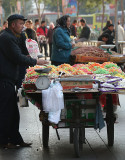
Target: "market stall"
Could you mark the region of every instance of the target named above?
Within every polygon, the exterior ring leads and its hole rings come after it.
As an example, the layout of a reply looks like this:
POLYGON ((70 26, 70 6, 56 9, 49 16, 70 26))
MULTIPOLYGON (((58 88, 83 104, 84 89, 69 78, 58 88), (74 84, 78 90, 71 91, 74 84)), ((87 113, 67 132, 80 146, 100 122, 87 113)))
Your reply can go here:
MULTIPOLYGON (((85 128, 90 128, 101 129, 105 126, 104 119, 107 125, 107 129, 108 145, 113 147, 114 141, 114 124, 115 120, 114 111, 114 104, 117 105, 119 101, 116 101, 116 97, 114 98, 112 97, 118 94, 125 94, 125 74, 117 64, 110 62, 105 62, 101 64, 97 63, 80 64, 76 64, 72 66, 68 64, 63 64, 57 67, 50 64, 47 68, 52 69, 45 73, 39 72, 39 70, 44 70, 46 67, 35 66, 27 69, 27 73, 23 85, 26 97, 35 105, 40 109, 40 120, 42 121, 43 131, 42 129, 43 142, 43 146, 46 147, 48 146, 49 134, 49 126, 53 126, 56 130, 58 139, 60 139, 57 129, 64 128, 69 128, 70 136, 70 143, 74 145, 74 149, 77 157, 79 157, 83 142, 85 144, 85 128), (60 113, 55 112, 53 113, 51 109, 49 110, 46 109, 47 104, 43 103, 44 99, 44 94, 48 92, 46 88, 48 88, 49 92, 49 100, 51 101, 51 95, 53 88, 57 89, 56 84, 61 84, 62 89, 60 90, 63 94, 64 106, 59 111, 60 113), (105 105, 106 116, 103 118, 102 111, 105 105), (57 117, 57 121, 53 120, 53 115, 57 117), (40 77, 40 81, 38 81, 38 77, 40 77), (42 91, 42 89, 46 89, 42 91)), ((58 103, 58 99, 59 98, 55 99, 56 93, 53 102, 58 103)), ((57 104, 53 103, 52 107, 57 104)))
POLYGON ((110 50, 114 45, 101 45, 101 47, 100 48, 95 46, 88 45, 88 46, 81 42, 80 42, 76 44, 74 49, 72 50, 70 60, 71 58, 71 63, 72 65, 78 63, 96 62, 102 63, 105 62, 111 62, 109 61, 120 64, 121 66, 125 61, 125 56, 110 50))

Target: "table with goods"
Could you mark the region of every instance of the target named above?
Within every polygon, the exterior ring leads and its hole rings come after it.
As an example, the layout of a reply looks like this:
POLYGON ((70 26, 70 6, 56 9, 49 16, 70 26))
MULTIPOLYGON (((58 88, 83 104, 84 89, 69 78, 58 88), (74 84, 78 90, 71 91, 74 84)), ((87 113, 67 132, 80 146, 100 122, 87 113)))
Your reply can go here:
MULTIPOLYGON (((63 64, 59 66, 50 65, 46 66, 36 66, 28 68, 23 85, 24 93, 27 98, 36 106, 40 109, 40 113, 39 117, 42 123, 42 134, 43 146, 46 147, 48 146, 49 138, 49 126, 53 126, 56 131, 58 139, 60 139, 58 132, 58 129, 65 128, 69 128, 69 133, 70 143, 74 145, 74 148, 76 156, 79 157, 82 150, 82 146, 85 141, 85 128, 92 128, 101 130, 105 125, 104 121, 106 122, 107 128, 107 137, 109 146, 113 146, 114 142, 114 124, 116 120, 114 110, 114 106, 119 105, 118 98, 118 94, 125 94, 125 74, 122 70, 116 63, 110 62, 103 62, 99 63, 95 62, 86 63, 82 64, 77 63, 71 66, 70 64, 63 64), (60 108, 55 108, 52 106, 59 104, 60 108), (53 108, 45 108, 48 106, 53 108), (57 90, 58 87, 61 90, 57 90), (102 114, 105 112, 107 114, 102 114)), ((101 55, 100 48, 96 52, 101 55)), ((107 59, 109 59, 108 54, 105 54, 107 59)))

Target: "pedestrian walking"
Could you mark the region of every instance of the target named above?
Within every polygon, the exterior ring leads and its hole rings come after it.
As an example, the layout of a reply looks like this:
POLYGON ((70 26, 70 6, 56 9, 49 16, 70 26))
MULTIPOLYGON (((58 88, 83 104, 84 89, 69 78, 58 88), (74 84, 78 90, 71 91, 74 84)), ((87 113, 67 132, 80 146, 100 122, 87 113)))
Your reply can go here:
POLYGON ((53 33, 54 25, 51 21, 48 31, 47 36, 49 47, 49 54, 51 60, 52 51, 52 47, 53 33))
POLYGON ((40 23, 39 24, 39 19, 35 19, 34 29, 36 32, 39 27, 40 23))
POLYGON ((48 29, 47 29, 45 21, 43 21, 42 20, 41 25, 37 30, 36 32, 38 37, 41 37, 39 38, 40 40, 40 46, 41 52, 44 50, 42 49, 44 46, 45 56, 48 57, 47 48, 47 35, 48 29))
POLYGON ((33 26, 32 20, 27 20, 25 24, 26 28, 24 31, 27 35, 28 40, 29 39, 32 39, 36 41, 37 41, 37 37, 36 32, 32 27, 33 27, 32 24, 33 26))

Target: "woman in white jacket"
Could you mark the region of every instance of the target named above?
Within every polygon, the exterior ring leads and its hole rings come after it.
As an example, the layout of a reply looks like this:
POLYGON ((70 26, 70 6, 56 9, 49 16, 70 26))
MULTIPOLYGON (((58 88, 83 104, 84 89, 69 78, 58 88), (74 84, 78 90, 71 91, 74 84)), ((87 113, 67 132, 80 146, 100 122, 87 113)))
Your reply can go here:
POLYGON ((125 33, 124 29, 120 24, 120 20, 118 23, 118 41, 124 41, 125 39, 125 33))
MULTIPOLYGON (((120 20, 118 23, 118 41, 125 41, 125 33, 124 29, 120 24, 120 20)), ((121 53, 123 53, 123 49, 125 46, 123 43, 120 45, 120 42, 118 47, 119 49, 117 50, 121 53)))

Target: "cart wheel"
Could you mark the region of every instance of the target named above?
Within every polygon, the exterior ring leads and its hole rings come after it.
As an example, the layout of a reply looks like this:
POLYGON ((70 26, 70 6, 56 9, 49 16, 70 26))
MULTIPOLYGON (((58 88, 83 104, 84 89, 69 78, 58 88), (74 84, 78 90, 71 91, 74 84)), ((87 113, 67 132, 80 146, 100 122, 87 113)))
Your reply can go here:
POLYGON ((80 140, 80 128, 76 128, 75 127, 73 136, 74 148, 76 156, 76 157, 80 157, 81 152, 82 148, 82 144, 80 140))
POLYGON ((42 125, 42 137, 43 147, 47 148, 48 147, 49 135, 49 125, 44 123, 42 125))

